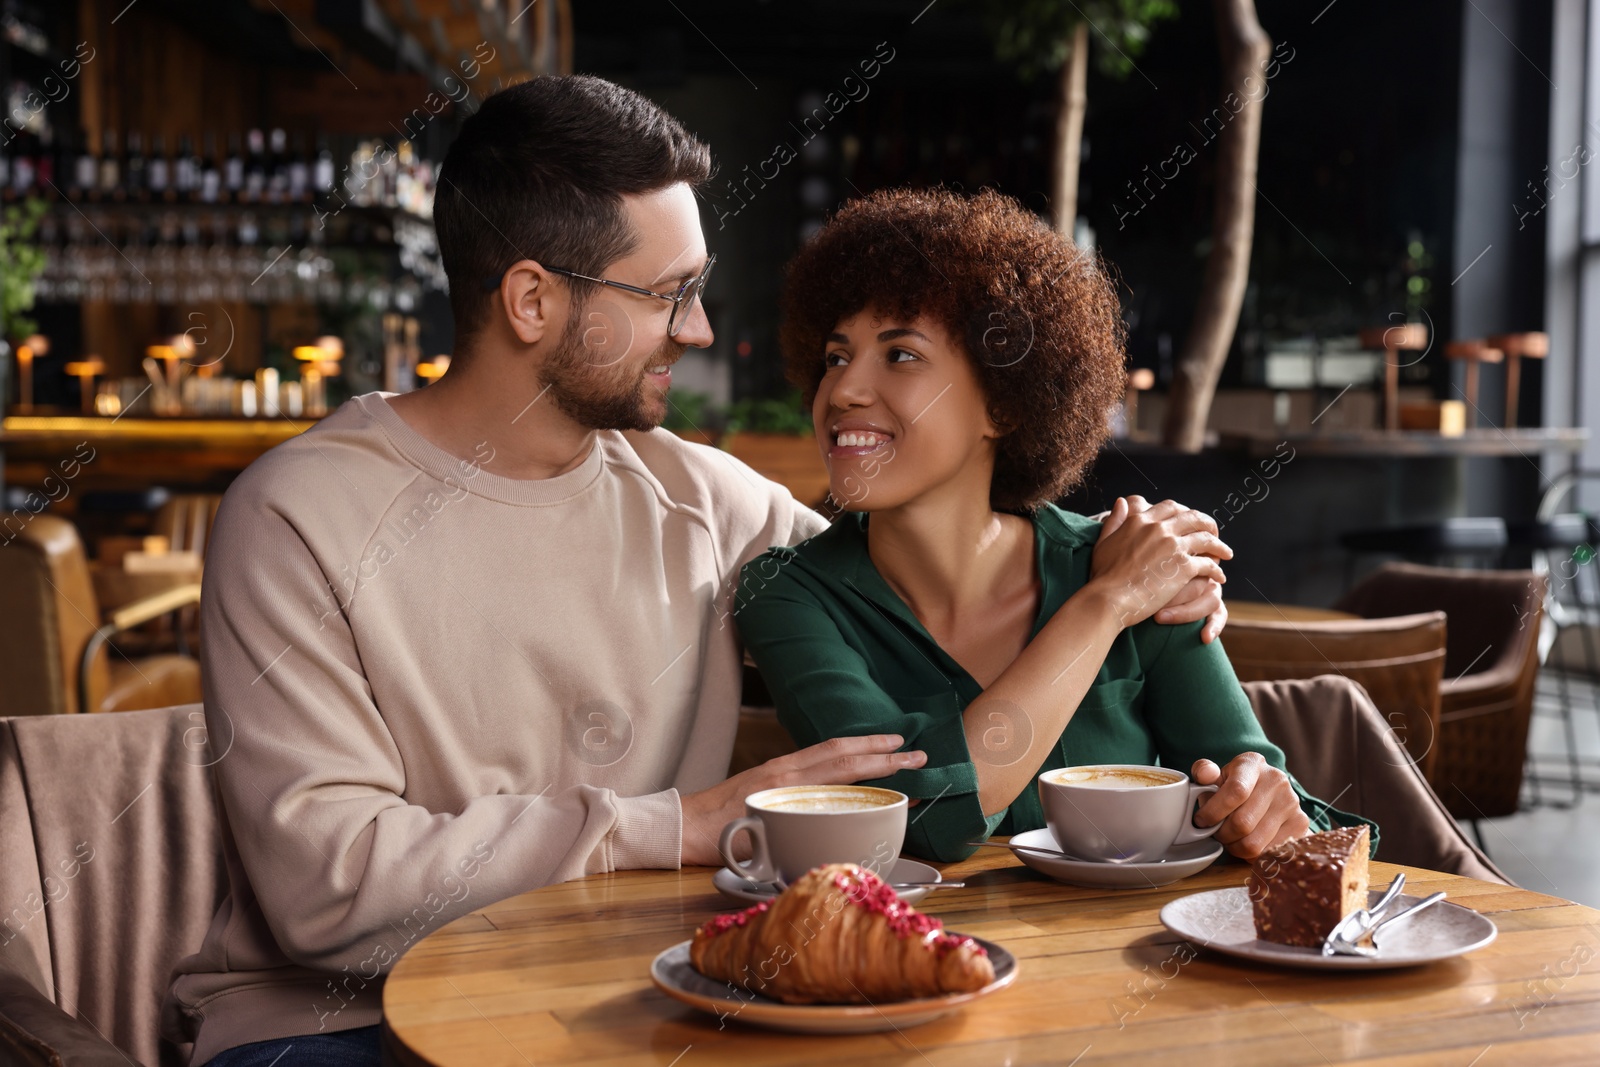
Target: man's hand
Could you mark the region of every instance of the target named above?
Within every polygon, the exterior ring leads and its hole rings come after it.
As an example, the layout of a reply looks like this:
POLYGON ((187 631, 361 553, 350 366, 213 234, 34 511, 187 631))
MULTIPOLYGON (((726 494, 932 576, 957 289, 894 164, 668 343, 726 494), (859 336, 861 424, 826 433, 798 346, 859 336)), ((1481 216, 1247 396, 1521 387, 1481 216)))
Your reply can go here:
POLYGON ((761 790, 785 786, 845 784, 886 777, 902 769, 918 768, 927 763, 924 751, 897 751, 905 741, 900 735, 884 734, 853 737, 843 736, 776 758, 732 777, 714 787, 682 797, 682 865, 723 865, 717 841, 725 824, 745 815, 744 798, 761 790))
POLYGON ((1306 835, 1310 832, 1310 823, 1303 811, 1287 774, 1271 766, 1260 753, 1245 751, 1221 769, 1209 758, 1194 762, 1191 774, 1196 783, 1203 785, 1220 784, 1219 790, 1202 804, 1195 817, 1195 825, 1205 827, 1221 822, 1216 838, 1232 854, 1247 860, 1254 859, 1281 842, 1306 835))
MULTIPOLYGON (((1158 624, 1179 625, 1210 617, 1200 633, 1201 642, 1208 644, 1217 638, 1226 626, 1228 612, 1222 595, 1222 584, 1211 577, 1196 576, 1153 616, 1158 624)), ((1099 540, 1103 540, 1121 526, 1130 514, 1149 510, 1151 505, 1142 497, 1136 495, 1120 499, 1112 509, 1101 516, 1103 524, 1099 540)), ((1213 518, 1197 512, 1209 525, 1212 535, 1219 533, 1213 518)), ((1231 558, 1231 549, 1228 556, 1219 558, 1231 558)))

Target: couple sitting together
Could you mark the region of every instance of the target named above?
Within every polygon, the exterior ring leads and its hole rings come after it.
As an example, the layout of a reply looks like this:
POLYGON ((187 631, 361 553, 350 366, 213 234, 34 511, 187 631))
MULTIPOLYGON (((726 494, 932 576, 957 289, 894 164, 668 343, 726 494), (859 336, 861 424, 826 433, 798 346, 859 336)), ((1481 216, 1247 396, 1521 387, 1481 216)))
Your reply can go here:
POLYGON ((441 171, 434 215, 458 332, 450 374, 418 393, 362 395, 250 467, 226 494, 211 537, 203 602, 205 707, 209 736, 229 743, 214 769, 224 808, 229 891, 200 950, 179 964, 162 1025, 200 1064, 309 1063, 376 1062, 383 976, 409 945, 462 913, 539 886, 615 869, 720 863, 716 837, 750 793, 777 785, 871 782, 900 790, 919 802, 904 851, 941 862, 966 856, 971 838, 1043 826, 1034 777, 1065 764, 1160 763, 1221 786, 1197 817, 1232 853, 1249 859, 1285 839, 1356 820, 1303 793, 1261 730, 1216 638, 1224 623, 1219 562, 1232 556, 1207 515, 1175 503, 1120 498, 1102 523, 1056 508, 1103 443, 1125 374, 1118 300, 1101 267, 1009 197, 930 190, 881 192, 844 206, 801 250, 785 278, 782 345, 790 376, 806 394, 842 516, 833 524, 727 454, 662 431, 673 363, 714 338, 701 298, 710 268, 695 192, 711 175, 709 150, 654 104, 600 78, 547 76, 496 93, 464 125, 441 171), (728 778, 746 647, 761 670, 799 750, 728 778))

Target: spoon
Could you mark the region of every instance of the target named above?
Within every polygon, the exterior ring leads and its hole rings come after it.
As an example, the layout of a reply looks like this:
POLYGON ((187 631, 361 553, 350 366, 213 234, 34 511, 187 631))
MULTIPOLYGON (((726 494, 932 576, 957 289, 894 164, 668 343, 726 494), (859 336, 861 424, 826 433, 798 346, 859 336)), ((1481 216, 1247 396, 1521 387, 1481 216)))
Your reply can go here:
POLYGON ((1076 862, 1101 862, 1114 864, 1128 862, 1124 860, 1114 860, 1092 861, 1061 851, 1038 846, 1022 845, 989 841, 969 841, 964 844, 979 847, 992 847, 1006 849, 1016 852, 1027 852, 1049 856, 1076 862))
POLYGON ((1406 919, 1418 912, 1430 907, 1445 898, 1446 892, 1440 891, 1432 894, 1407 910, 1398 913, 1377 924, 1370 932, 1375 945, 1377 934, 1381 931, 1406 919))

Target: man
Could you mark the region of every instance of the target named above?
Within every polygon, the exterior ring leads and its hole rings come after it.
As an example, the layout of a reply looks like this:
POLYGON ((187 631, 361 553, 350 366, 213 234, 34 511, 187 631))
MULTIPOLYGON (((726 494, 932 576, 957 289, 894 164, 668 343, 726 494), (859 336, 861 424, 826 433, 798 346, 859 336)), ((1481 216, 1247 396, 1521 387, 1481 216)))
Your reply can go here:
MULTIPOLYGON (((710 267, 693 190, 710 175, 709 150, 648 100, 598 78, 550 76, 497 93, 466 123, 442 167, 434 212, 457 329, 451 373, 418 394, 361 396, 250 467, 227 493, 211 537, 203 609, 206 712, 224 810, 230 891, 198 953, 181 962, 163 1016, 170 1038, 195 1041, 194 1064, 317 1063, 375 1054, 383 975, 411 943, 465 912, 534 887, 608 870, 720 863, 715 837, 751 791, 792 782, 839 783, 878 778, 925 762, 895 735, 842 739, 803 750, 726 780, 739 706, 741 656, 729 616, 738 568, 771 545, 795 543, 824 529, 823 519, 728 455, 660 431, 672 366, 688 346, 708 347, 714 336, 697 297, 710 267)), ((1215 590, 1195 587, 1172 621, 1196 620, 1220 606, 1215 590)))

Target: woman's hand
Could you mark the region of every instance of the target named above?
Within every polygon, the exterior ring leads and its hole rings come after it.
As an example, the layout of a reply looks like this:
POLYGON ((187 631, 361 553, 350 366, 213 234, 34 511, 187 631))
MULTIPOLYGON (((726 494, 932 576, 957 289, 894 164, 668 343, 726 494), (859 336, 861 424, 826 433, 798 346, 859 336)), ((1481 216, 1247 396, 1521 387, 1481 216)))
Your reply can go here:
POLYGON ((1091 565, 1091 581, 1110 598, 1122 626, 1132 625, 1163 611, 1162 622, 1182 622, 1213 614, 1203 639, 1214 637, 1226 619, 1225 609, 1220 612, 1220 591, 1216 592, 1214 606, 1207 595, 1226 580, 1218 561, 1232 558, 1232 549, 1220 540, 1214 519, 1170 500, 1149 507, 1141 497, 1118 498, 1104 523, 1091 565))
POLYGON ((682 827, 680 862, 685 865, 723 865, 717 841, 725 824, 745 815, 744 798, 761 790, 785 786, 848 784, 890 776, 899 770, 923 767, 928 756, 920 750, 898 751, 904 740, 900 735, 881 734, 861 736, 840 736, 766 762, 734 776, 713 787, 681 797, 682 827))
POLYGON ((1259 752, 1244 752, 1220 769, 1209 758, 1194 762, 1191 773, 1195 782, 1202 785, 1220 784, 1219 790, 1202 804, 1195 817, 1195 825, 1204 827, 1222 822, 1215 838, 1232 854, 1247 860, 1254 859, 1281 842, 1303 836, 1310 832, 1310 824, 1286 773, 1271 766, 1259 752))

